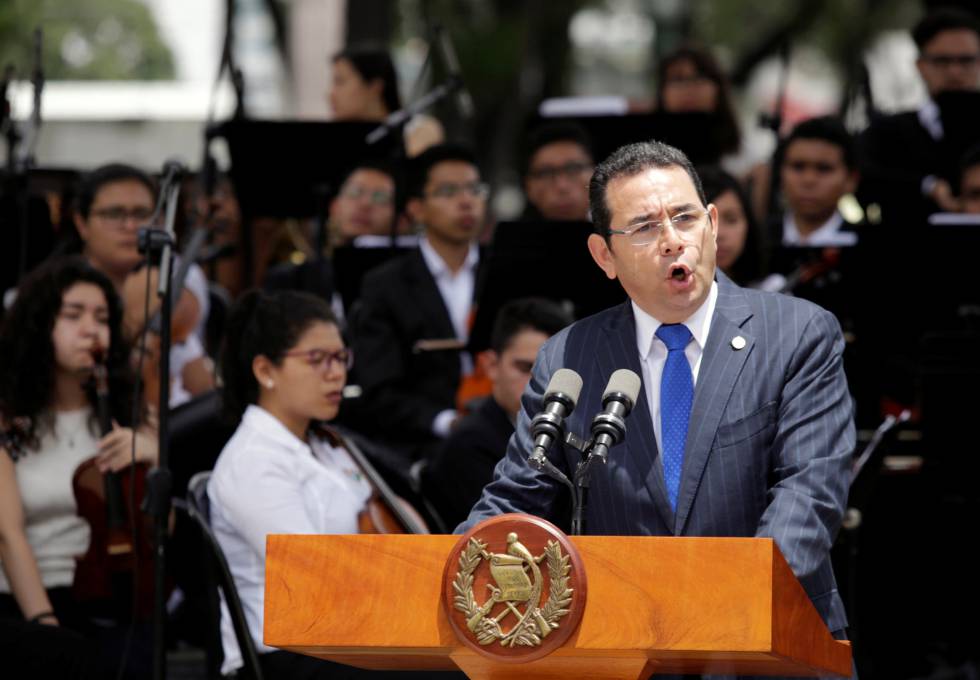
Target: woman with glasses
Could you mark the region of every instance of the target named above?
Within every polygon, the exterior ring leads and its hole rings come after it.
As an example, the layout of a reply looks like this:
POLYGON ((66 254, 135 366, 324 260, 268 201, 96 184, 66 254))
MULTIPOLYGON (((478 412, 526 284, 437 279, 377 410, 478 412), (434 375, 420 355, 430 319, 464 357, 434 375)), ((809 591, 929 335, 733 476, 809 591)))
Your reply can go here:
MULTIPOLYGON (((229 414, 242 422, 219 456, 208 486, 212 527, 227 559, 266 678, 366 677, 367 672, 267 647, 262 643, 266 536, 271 533, 330 534, 359 534, 359 518, 373 492, 363 471, 331 431, 320 425, 336 416, 353 355, 345 346, 336 319, 325 301, 306 293, 285 290, 270 294, 252 290, 235 305, 230 315, 221 365, 224 382, 224 403, 229 414)), ((230 621, 224 613, 221 622, 224 657, 222 672, 228 674, 243 664, 230 621)))

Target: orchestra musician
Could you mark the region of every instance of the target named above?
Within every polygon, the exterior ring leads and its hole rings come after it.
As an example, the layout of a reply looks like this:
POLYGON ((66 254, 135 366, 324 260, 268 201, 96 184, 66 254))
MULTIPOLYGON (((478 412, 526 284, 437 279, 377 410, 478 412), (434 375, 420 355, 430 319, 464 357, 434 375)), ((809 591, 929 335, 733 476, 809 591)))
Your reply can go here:
MULTIPOLYGON (((98 470, 117 472, 129 466, 132 460, 154 466, 157 459, 157 436, 148 425, 133 422, 132 379, 129 364, 129 351, 122 334, 122 309, 111 280, 78 255, 50 260, 26 278, 0 332, 0 586, 0 618, 21 618, 40 624, 67 627, 103 646, 102 660, 112 669, 119 658, 106 650, 118 647, 126 627, 108 628, 92 624, 93 609, 73 591, 77 559, 88 551, 92 528, 77 512, 72 482, 77 466, 95 455, 98 470), (92 354, 102 349, 109 383, 108 408, 114 426, 104 437, 97 434, 96 398, 92 375, 96 360, 92 354)), ((136 655, 131 655, 130 670, 137 676, 140 672, 136 655)))
MULTIPOLYGON (((264 646, 262 642, 266 535, 274 533, 349 534, 366 532, 364 518, 371 505, 375 475, 361 456, 333 431, 321 425, 336 416, 353 355, 344 343, 335 317, 325 300, 297 291, 253 292, 246 293, 231 311, 221 363, 224 382, 224 403, 229 415, 242 421, 218 458, 208 486, 212 528, 227 559, 266 677, 305 678, 374 677, 372 673, 264 646)), ((221 630, 224 655, 222 673, 233 672, 243 664, 230 621, 223 612, 221 630)))

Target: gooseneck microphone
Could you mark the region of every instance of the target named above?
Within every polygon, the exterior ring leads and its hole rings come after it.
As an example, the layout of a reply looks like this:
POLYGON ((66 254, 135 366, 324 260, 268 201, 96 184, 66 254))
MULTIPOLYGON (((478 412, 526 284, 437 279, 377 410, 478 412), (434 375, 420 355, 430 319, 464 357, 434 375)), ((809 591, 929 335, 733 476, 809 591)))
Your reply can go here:
POLYGON ((641 387, 641 379, 636 373, 628 369, 619 369, 611 375, 602 398, 603 410, 594 417, 591 426, 591 432, 594 443, 591 454, 599 459, 602 463, 606 463, 609 449, 620 442, 625 435, 625 420, 636 403, 641 387))
POLYGON ((583 383, 582 379, 574 370, 562 368, 555 372, 548 385, 544 398, 544 409, 532 419, 531 429, 534 445, 529 461, 536 469, 550 473, 548 469, 551 465, 546 456, 555 441, 561 441, 564 436, 564 420, 574 409, 579 397, 583 383))

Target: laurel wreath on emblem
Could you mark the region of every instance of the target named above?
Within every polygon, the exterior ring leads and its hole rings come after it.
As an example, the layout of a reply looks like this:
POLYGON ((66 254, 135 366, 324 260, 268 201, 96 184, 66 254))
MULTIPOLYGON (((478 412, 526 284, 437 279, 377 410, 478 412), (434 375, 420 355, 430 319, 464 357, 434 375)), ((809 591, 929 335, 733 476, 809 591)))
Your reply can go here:
MULTIPOLYGON (((488 645, 499 639, 502 646, 538 646, 551 631, 559 627, 558 620, 567 614, 574 590, 568 587, 570 564, 569 555, 563 555, 558 541, 548 541, 543 554, 535 559, 525 552, 528 558, 535 563, 546 559, 550 579, 549 596, 543 607, 538 607, 533 595, 528 601, 527 609, 522 613, 506 599, 500 599, 502 589, 487 583, 492 595, 482 605, 478 604, 473 591, 474 573, 482 560, 498 557, 486 552, 487 544, 472 536, 459 557, 459 569, 453 581, 454 597, 454 607, 463 613, 467 620, 467 626, 475 635, 480 645, 488 645), (510 613, 519 616, 518 622, 511 630, 504 632, 499 622, 510 613), (506 608, 496 617, 489 616, 492 606, 504 601, 506 608)), ((535 584, 534 589, 540 598, 540 592, 535 584)))

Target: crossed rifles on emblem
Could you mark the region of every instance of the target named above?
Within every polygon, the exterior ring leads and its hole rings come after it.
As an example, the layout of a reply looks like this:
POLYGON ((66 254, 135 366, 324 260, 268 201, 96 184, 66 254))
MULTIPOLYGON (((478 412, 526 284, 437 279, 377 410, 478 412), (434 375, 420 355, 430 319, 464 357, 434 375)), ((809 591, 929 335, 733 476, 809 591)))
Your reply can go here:
POLYGON ((454 580, 454 607, 465 614, 468 629, 475 634, 480 645, 487 645, 498 639, 503 646, 537 646, 554 629, 558 628, 558 619, 567 614, 573 591, 568 585, 569 560, 556 541, 549 541, 543 553, 536 557, 519 541, 517 533, 512 532, 507 535, 507 554, 487 552, 487 544, 473 537, 459 556, 459 569, 454 580), (473 573, 483 559, 488 561, 491 576, 496 583, 486 583, 491 595, 483 604, 477 604, 473 591, 473 573), (548 563, 550 581, 548 601, 539 607, 544 582, 539 565, 545 559, 548 563), (499 624, 511 613, 518 618, 517 623, 508 631, 503 631, 499 624), (488 616, 497 603, 503 603, 506 607, 494 617, 488 616), (514 603, 527 603, 523 613, 514 603))

